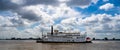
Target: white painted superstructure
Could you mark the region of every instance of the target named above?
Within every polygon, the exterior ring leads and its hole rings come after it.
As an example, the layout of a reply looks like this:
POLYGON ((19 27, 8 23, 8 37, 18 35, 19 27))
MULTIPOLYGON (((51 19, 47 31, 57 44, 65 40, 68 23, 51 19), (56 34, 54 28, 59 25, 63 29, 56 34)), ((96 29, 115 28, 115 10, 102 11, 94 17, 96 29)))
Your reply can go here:
POLYGON ((61 33, 60 32, 56 33, 53 33, 52 36, 49 32, 47 35, 43 35, 42 40, 42 41, 49 42, 86 42, 86 35, 82 35, 79 33, 63 33, 65 32, 61 33))

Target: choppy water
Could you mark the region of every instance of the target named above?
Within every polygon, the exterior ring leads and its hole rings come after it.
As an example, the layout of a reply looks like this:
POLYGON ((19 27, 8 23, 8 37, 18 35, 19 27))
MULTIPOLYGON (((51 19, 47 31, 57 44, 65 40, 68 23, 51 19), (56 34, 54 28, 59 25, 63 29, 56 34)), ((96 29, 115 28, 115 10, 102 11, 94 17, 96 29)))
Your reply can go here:
POLYGON ((35 41, 31 40, 0 40, 0 50, 120 50, 120 41, 93 41, 93 43, 36 43, 35 41))

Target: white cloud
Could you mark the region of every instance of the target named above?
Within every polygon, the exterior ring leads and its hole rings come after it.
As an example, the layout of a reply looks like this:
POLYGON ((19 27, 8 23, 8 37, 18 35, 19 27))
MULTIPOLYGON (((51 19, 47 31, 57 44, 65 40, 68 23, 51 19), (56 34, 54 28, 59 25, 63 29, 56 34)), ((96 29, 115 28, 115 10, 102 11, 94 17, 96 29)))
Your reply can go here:
POLYGON ((19 38, 23 38, 36 37, 30 34, 31 33, 26 33, 22 31, 17 30, 15 27, 0 27, 1 28, 0 31, 0 38, 4 38, 2 39, 6 38, 10 38, 14 37, 19 38))
POLYGON ((92 1, 95 5, 99 0, 92 0, 92 1))
POLYGON ((65 18, 74 17, 80 15, 81 13, 76 11, 64 4, 62 4, 58 7, 56 7, 48 6, 46 10, 48 13, 52 18, 52 19, 65 18))
POLYGON ((99 7, 99 9, 106 10, 106 11, 112 8, 114 8, 114 4, 108 3, 105 4, 99 7))
MULTIPOLYGON (((115 15, 116 16, 108 15, 108 14, 95 14, 91 16, 86 18, 86 19, 83 19, 83 23, 82 24, 85 26, 86 30, 89 34, 93 36, 93 35, 97 37, 97 36, 102 37, 104 38, 105 35, 106 37, 112 38, 112 37, 118 36, 119 34, 120 29, 119 29, 120 27, 118 25, 120 25, 120 22, 119 21, 120 21, 120 15, 115 15), (106 35, 111 34, 109 36, 106 35), (114 36, 111 35, 116 34, 114 36), (101 35, 104 35, 104 36, 101 35), (96 36, 96 35, 98 35, 96 36), (111 37, 110 37, 111 36, 111 37)), ((117 39, 118 37, 116 37, 117 39)))
POLYGON ((61 24, 70 25, 78 25, 77 22, 78 22, 75 17, 70 17, 72 18, 68 18, 61 21, 61 24))
MULTIPOLYGON (((51 30, 47 28, 51 27, 49 26, 54 24, 54 20, 56 20, 60 18, 60 17, 63 18, 65 18, 63 16, 69 17, 74 16, 77 14, 76 11, 75 11, 63 4, 64 5, 62 5, 59 7, 47 6, 43 5, 39 5, 25 6, 18 9, 20 10, 16 10, 15 14, 17 15, 13 16, 0 16, 0 20, 1 18, 0 23, 1 21, 0 27, 5 28, 3 27, 9 28, 9 27, 13 28, 22 27, 20 26, 24 27, 29 27, 25 29, 26 30, 21 30, 24 32, 20 32, 20 30, 16 30, 18 29, 15 30, 11 30, 12 32, 13 33, 17 33, 21 35, 21 36, 25 34, 27 33, 30 34, 28 33, 35 35, 41 32, 42 31, 38 31, 43 29, 46 30, 51 30), (35 22, 38 23, 40 23, 38 27, 37 25, 32 29, 33 28, 28 28, 31 27, 35 22), (74 14, 69 13, 71 12, 74 12, 74 14), (62 12, 63 15, 62 16, 61 13, 62 12), (52 11, 53 14, 51 14, 52 11), (63 14, 68 14, 66 15, 63 14), (20 34, 23 33, 24 33, 24 34, 20 34)), ((10 31, 5 31, 3 32, 7 35, 5 36, 10 36, 6 34, 12 34, 10 33, 6 33, 10 31)), ((10 14, 12 15, 15 13, 10 14)), ((2 36, 2 33, 1 34, 2 36)))
MULTIPOLYGON (((117 36, 117 33, 118 35, 120 28, 119 30, 120 26, 119 28, 120 22, 120 15, 116 15, 114 16, 106 14, 94 14, 89 17, 85 17, 87 18, 83 19, 79 17, 69 17, 65 19, 62 20, 61 23, 57 24, 54 25, 54 29, 57 29, 61 31, 67 31, 65 32, 73 30, 76 32, 79 30, 80 32, 79 28, 81 27, 81 25, 85 27, 87 32, 89 32, 89 35, 96 36, 99 34, 100 36, 100 34, 104 34, 104 36, 108 35, 109 32, 109 35, 116 34, 115 36, 117 36), (79 27, 77 27, 78 25, 79 27)), ((25 37, 23 36, 27 37, 25 36, 34 37, 40 37, 42 31, 45 33, 50 32, 50 25, 47 24, 52 22, 45 22, 44 25, 40 23, 39 25, 34 27, 35 28, 29 28, 22 31, 22 32, 18 30, 14 27, 1 27, 2 29, 1 28, 1 32, 0 34, 4 36, 2 36, 0 36, 1 38, 6 37, 14 37, 14 35, 16 35, 15 37, 25 37), (12 30, 8 30, 12 28, 13 28, 15 29, 12 30), (17 32, 17 36, 16 34, 17 32), (5 28, 7 29, 4 29, 5 28), (9 32, 11 33, 8 33, 9 32), (3 33, 5 34, 2 34, 3 33)), ((1 20, 2 21, 7 19, 5 18, 1 16, 0 18, 1 20)), ((43 20, 44 18, 40 21, 43 22, 47 20, 43 20)), ((27 20, 23 19, 21 20, 25 21, 27 20)), ((11 23, 11 22, 9 19, 8 21, 11 23)), ((52 16, 48 16, 48 18, 50 17, 52 16)), ((57 19, 59 19, 58 17, 57 19)))
POLYGON ((24 20, 19 17, 21 16, 16 15, 14 16, 10 17, 12 16, 0 16, 0 20, 1 18, 0 23, 0 27, 18 27, 23 26, 24 27, 25 26, 26 27, 31 25, 33 23, 28 21, 29 20, 24 20))
POLYGON ((23 5, 25 2, 22 0, 11 0, 11 2, 19 5, 23 5))
POLYGON ((0 16, 0 20, 1 18, 0 22, 0 26, 10 26, 14 25, 10 20, 10 19, 4 16, 0 16))
MULTIPOLYGON (((2 34, 4 32, 0 33, 1 35, 4 35, 0 37, 3 37, 4 36, 4 37, 9 36, 9 34, 15 33, 15 34, 18 33, 19 36, 15 36, 15 37, 23 37, 24 35, 28 36, 28 35, 30 35, 34 37, 38 35, 41 35, 41 31, 43 30, 43 31, 48 31, 49 32, 50 30, 50 26, 53 25, 55 23, 55 20, 58 20, 60 18, 66 19, 66 18, 77 17, 81 14, 70 8, 70 7, 67 7, 65 4, 61 4, 59 7, 53 7, 53 6, 45 6, 45 5, 34 5, 34 6, 26 6, 19 9, 18 13, 13 13, 11 15, 16 14, 14 16, 5 16, 3 17, 3 16, 0 16, 0 18, 1 20, 0 20, 1 24, 0 25, 3 29, 5 27, 10 29, 10 28, 15 28, 16 30, 10 30, 11 31, 10 33, 6 33, 9 32, 9 31, 6 30, 6 31, 4 31, 5 34, 2 34), (22 32, 19 30, 16 29, 18 27, 21 27, 21 26, 24 27, 25 29, 22 30, 22 32), (34 25, 35 23, 40 23, 39 24, 33 27, 32 25, 34 25), (33 28, 30 28, 32 26, 33 28), (29 15, 28 17, 27 15, 29 15), (23 33, 23 34, 20 34, 23 33), (32 12, 32 14, 31 13, 32 12), (28 14, 26 15, 26 14, 28 14), (9 27, 11 27, 9 28, 9 27), (14 31, 16 31, 14 32, 14 31), (11 32, 13 32, 11 33, 11 32), (30 15, 29 14, 30 14, 30 15), (7 34, 8 34, 8 35, 7 34), (22 35, 23 35, 23 36, 22 35)), ((66 26, 64 26, 59 23, 58 25, 61 25, 61 27, 64 29, 66 28, 66 26)), ((71 30, 74 27, 70 26, 68 28, 70 27, 71 30)), ((61 28, 60 27, 56 27, 59 28, 61 30, 61 28)), ((11 37, 14 35, 10 36, 11 37)), ((47 32, 44 32, 47 33, 47 32)), ((55 25, 56 26, 56 25, 55 25)), ((77 29, 76 29, 77 30, 77 29)))
MULTIPOLYGON (((40 36, 42 31, 44 31, 44 33, 46 33, 50 31, 50 26, 53 25, 54 25, 55 30, 56 29, 58 29, 62 31, 66 30, 67 31, 77 31, 79 30, 80 32, 80 27, 82 27, 86 28, 87 32, 91 33, 89 34, 107 33, 105 32, 109 33, 113 32, 114 33, 118 33, 120 29, 119 30, 120 26, 119 28, 120 22, 119 23, 120 19, 120 15, 116 15, 113 17, 112 15, 104 14, 94 14, 89 17, 87 17, 84 19, 82 19, 83 15, 79 12, 76 11, 71 8, 72 6, 75 7, 73 6, 78 6, 82 8, 87 8, 91 3, 91 2, 95 4, 99 1, 97 0, 66 0, 68 1, 64 0, 60 1, 61 3, 60 5, 58 2, 59 6, 52 6, 55 4, 52 2, 51 3, 49 2, 43 2, 47 0, 39 0, 35 1, 35 3, 30 2, 27 0, 25 0, 29 2, 25 3, 22 3, 22 1, 19 3, 17 2, 21 0, 13 0, 11 1, 13 2, 8 4, 12 4, 13 8, 10 8, 8 7, 3 10, 8 9, 6 10, 12 9, 10 10, 12 15, 15 14, 14 16, 8 16, 10 15, 6 16, 8 15, 5 16, 1 15, 0 18, 0 25, 1 31, 0 35, 1 39, 3 37, 10 37, 8 36, 12 37, 16 35, 16 37, 36 37, 40 36), (22 31, 16 28, 21 26, 26 28, 22 30, 22 31), (15 5, 16 5, 18 6, 20 7, 18 8, 13 9, 15 5), (40 4, 36 1, 43 1, 40 4), (54 23, 57 21, 55 20, 61 20, 57 23, 54 23), (21 8, 19 5, 23 6, 21 8), (15 3, 15 4, 14 6, 14 4, 11 3, 15 3), (31 3, 33 4, 28 4, 31 3), (13 31, 12 29, 13 27, 13 31), (33 26, 34 25, 36 26, 33 26), (105 31, 106 30, 108 31, 105 31)), ((114 5, 110 3, 108 3, 106 4, 101 6, 100 9, 106 10, 110 9, 114 7, 114 5)), ((57 2, 54 0, 55 3, 57 5, 57 2)), ((1 11, 4 8, 0 8, 1 11)), ((2 1, 3 3, 3 0, 2 1)))

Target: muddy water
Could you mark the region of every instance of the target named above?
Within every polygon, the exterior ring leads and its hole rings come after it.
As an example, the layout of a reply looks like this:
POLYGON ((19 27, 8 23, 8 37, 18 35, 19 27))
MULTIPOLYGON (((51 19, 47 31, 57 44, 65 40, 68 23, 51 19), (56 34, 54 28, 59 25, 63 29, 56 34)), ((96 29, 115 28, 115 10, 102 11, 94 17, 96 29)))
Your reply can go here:
POLYGON ((93 41, 93 43, 36 43, 35 41, 29 40, 0 40, 0 50, 120 50, 120 41, 93 41))

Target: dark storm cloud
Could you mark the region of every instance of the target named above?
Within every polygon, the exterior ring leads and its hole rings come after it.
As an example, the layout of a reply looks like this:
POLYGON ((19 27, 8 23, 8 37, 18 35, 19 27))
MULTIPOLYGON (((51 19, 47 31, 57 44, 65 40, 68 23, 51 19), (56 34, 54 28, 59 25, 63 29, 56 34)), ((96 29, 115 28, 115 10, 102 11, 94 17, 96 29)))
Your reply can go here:
POLYGON ((91 0, 71 0, 67 2, 67 5, 70 6, 85 6, 90 4, 91 2, 91 0))
POLYGON ((20 10, 15 11, 20 15, 21 15, 22 18, 27 19, 33 21, 38 21, 42 19, 42 18, 43 17, 39 16, 32 11, 30 10, 18 9, 20 10))
POLYGON ((51 5, 58 6, 59 5, 59 1, 57 0, 23 0, 25 1, 25 5, 33 5, 40 4, 47 5, 51 5))
POLYGON ((32 21, 36 21, 41 20, 41 17, 34 13, 35 12, 29 11, 31 10, 26 11, 23 9, 20 8, 27 6, 40 4, 45 5, 47 5, 58 6, 59 4, 58 0, 18 0, 24 2, 22 4, 18 4, 19 2, 14 3, 16 2, 12 2, 12 0, 0 0, 0 10, 4 11, 9 10, 11 10, 13 12, 19 13, 17 14, 22 16, 22 18, 27 19, 32 21))
POLYGON ((0 10, 8 10, 13 9, 11 10, 16 9, 20 6, 16 4, 11 2, 11 0, 0 0, 0 10))
POLYGON ((24 13, 26 14, 22 13, 20 13, 18 14, 22 16, 22 18, 27 19, 33 21, 37 21, 41 20, 41 17, 36 15, 33 13, 24 13))
POLYGON ((11 1, 13 0, 0 0, 0 10, 5 10, 14 9, 12 10, 25 6, 33 5, 40 4, 47 5, 51 5, 56 6, 54 5, 58 6, 59 4, 58 0, 18 0, 23 2, 23 4, 16 4, 20 2, 15 3, 11 1))
MULTIPOLYGON (((39 16, 33 12, 29 11, 25 11, 20 8, 22 8, 28 6, 41 4, 39 5, 46 5, 59 6, 60 2, 57 0, 16 0, 18 1, 14 0, 0 0, 0 10, 4 10, 2 11, 6 10, 4 11, 8 10, 12 10, 10 11, 15 12, 19 15, 23 17, 21 18, 27 19, 32 21, 36 21, 41 20, 41 16, 39 16), (14 1, 14 2, 13 3, 13 1, 14 1), (22 2, 22 3, 21 4, 21 2, 22 2)), ((71 0, 65 3, 68 5, 73 6, 79 5, 77 6, 80 6, 89 5, 91 1, 92 0, 71 0)))

